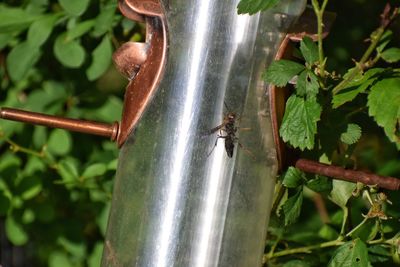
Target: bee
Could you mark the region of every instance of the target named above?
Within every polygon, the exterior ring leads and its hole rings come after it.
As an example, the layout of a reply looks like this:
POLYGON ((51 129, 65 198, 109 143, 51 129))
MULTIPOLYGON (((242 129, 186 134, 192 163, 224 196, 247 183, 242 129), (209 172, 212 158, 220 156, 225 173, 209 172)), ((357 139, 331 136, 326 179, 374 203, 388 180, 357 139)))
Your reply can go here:
POLYGON ((207 134, 208 135, 212 134, 218 131, 220 131, 218 135, 213 148, 208 155, 208 156, 212 153, 216 146, 219 138, 220 139, 221 138, 225 140, 225 149, 228 156, 228 157, 232 158, 235 146, 235 142, 237 142, 238 138, 236 137, 236 133, 238 128, 235 126, 237 118, 237 114, 233 112, 229 112, 224 116, 223 121, 221 124, 209 130, 207 134))

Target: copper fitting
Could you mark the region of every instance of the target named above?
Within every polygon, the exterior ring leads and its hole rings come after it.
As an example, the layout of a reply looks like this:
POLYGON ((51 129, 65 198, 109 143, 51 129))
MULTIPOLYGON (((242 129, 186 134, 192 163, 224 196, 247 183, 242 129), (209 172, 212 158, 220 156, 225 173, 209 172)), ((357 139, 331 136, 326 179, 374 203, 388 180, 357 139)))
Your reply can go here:
POLYGON ((17 121, 54 128, 59 128, 67 130, 89 134, 97 135, 110 138, 113 142, 117 139, 119 126, 117 122, 111 124, 75 119, 65 118, 43 114, 34 112, 30 112, 16 109, 8 108, 0 108, 0 118, 10 120, 17 121))

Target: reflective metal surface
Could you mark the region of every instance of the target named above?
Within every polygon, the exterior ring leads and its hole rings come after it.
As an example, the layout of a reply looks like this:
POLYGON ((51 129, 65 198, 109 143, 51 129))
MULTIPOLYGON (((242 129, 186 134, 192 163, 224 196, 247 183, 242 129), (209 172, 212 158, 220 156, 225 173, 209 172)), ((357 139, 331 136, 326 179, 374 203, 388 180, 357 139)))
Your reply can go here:
POLYGON ((236 14, 237 1, 193 0, 163 0, 168 27, 169 47, 165 72, 153 101, 142 118, 136 130, 131 134, 121 150, 102 262, 102 266, 155 266, 159 267, 182 266, 260 266, 273 190, 277 164, 273 142, 266 89, 260 78, 263 71, 273 58, 286 30, 303 9, 305 1, 287 1, 272 11, 252 16, 236 14), (232 158, 227 155, 224 144, 226 138, 219 138, 213 151, 218 132, 208 135, 209 130, 222 123, 224 115, 231 111, 238 115, 235 149, 232 158))

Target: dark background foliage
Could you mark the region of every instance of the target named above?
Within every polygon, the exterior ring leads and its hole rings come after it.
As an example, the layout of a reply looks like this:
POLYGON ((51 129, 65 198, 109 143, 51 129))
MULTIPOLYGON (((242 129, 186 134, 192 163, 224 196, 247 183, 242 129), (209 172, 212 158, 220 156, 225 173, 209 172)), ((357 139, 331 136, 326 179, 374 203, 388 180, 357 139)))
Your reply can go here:
MULTIPOLYGON (((99 266, 110 202, 118 152, 115 144, 101 138, 9 122, 0 121, 0 263, 4 266, 46 266, 55 267, 86 266, 90 267, 99 266)), ((58 0, 7 0, 0 3, 0 105, 63 116, 110 122, 120 120, 124 89, 126 82, 111 64, 111 52, 124 42, 130 40, 139 41, 143 39, 144 27, 122 17, 117 11, 117 0, 58 0)), ((385 3, 378 0, 354 0, 350 1, 331 1, 327 9, 337 13, 337 19, 325 44, 329 67, 343 72, 353 64, 352 58, 359 59, 367 45, 363 41, 379 23, 379 15, 385 3)), ((363 128, 371 130, 362 139, 356 149, 360 167, 387 175, 400 176, 399 153, 395 146, 386 139, 383 130, 374 124, 369 116, 360 116, 359 121, 363 128)), ((299 235, 301 228, 306 234, 309 229, 321 226, 312 199, 305 198, 299 223, 286 234, 293 240, 301 239, 304 243, 308 237, 299 235)), ((392 201, 398 201, 398 194, 392 193, 392 201)), ((398 32, 399 24, 394 25, 398 32)), ((395 42, 400 41, 397 34, 395 42)), ((327 206, 335 212, 333 206, 327 206)))

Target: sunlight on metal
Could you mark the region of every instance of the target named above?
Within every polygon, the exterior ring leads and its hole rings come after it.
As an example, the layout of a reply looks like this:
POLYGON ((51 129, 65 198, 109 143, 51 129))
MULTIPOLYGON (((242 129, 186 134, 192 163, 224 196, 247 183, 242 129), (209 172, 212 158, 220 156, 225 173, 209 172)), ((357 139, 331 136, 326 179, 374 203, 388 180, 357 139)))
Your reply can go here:
POLYGON ((169 192, 162 221, 160 227, 164 228, 157 239, 160 247, 155 260, 155 266, 164 267, 168 267, 168 251, 171 247, 172 238, 176 229, 174 222, 174 215, 176 215, 177 201, 179 199, 178 195, 184 179, 186 164, 185 157, 190 158, 190 156, 187 152, 186 149, 190 141, 193 136, 190 136, 190 129, 194 120, 192 118, 195 106, 194 103, 194 94, 199 91, 197 88, 203 85, 198 83, 198 77, 201 73, 200 69, 205 65, 204 58, 202 61, 202 54, 204 51, 204 47, 207 43, 205 39, 209 27, 208 23, 212 20, 208 18, 209 14, 209 6, 212 0, 199 2, 198 11, 199 15, 193 28, 197 29, 193 39, 193 45, 191 65, 189 67, 190 71, 187 86, 187 94, 185 97, 183 111, 180 119, 179 136, 178 140, 173 140, 176 145, 172 155, 172 170, 169 177, 169 192))

